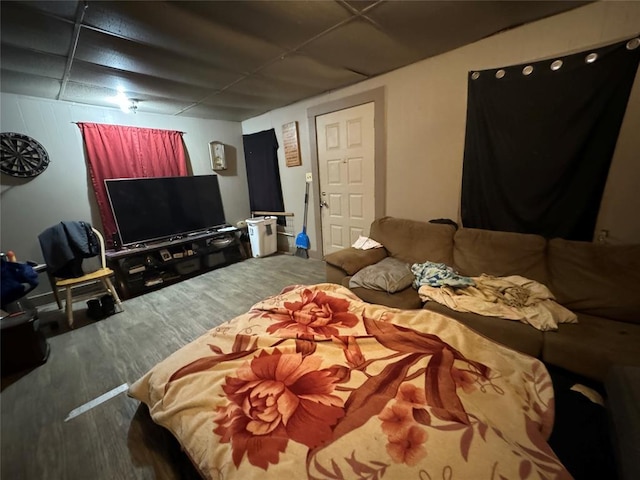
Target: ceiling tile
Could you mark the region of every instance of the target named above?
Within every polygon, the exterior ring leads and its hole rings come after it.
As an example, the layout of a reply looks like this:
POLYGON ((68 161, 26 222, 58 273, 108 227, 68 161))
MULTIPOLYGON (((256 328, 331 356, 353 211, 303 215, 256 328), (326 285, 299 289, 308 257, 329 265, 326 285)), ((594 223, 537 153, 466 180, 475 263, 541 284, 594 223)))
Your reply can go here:
POLYGON ((265 112, 261 110, 255 109, 249 109, 229 107, 219 107, 200 104, 183 112, 178 116, 183 116, 203 118, 213 118, 221 120, 234 121, 238 122, 258 115, 265 112))
POLYGON ((64 95, 64 100, 72 102, 113 108, 117 108, 108 98, 114 95, 114 90, 108 87, 79 83, 70 80, 66 85, 64 95))
POLYGON ((384 31, 403 45, 411 45, 428 56, 452 49, 458 46, 483 37, 492 29, 494 25, 488 25, 481 20, 485 6, 488 2, 404 2, 392 5, 386 4, 379 5, 365 15, 380 26, 384 31), (455 36, 448 33, 456 31, 455 36))
MULTIPOLYGON (((73 102, 112 108, 118 108, 108 98, 114 93, 111 89, 93 85, 77 83, 70 80, 67 85, 65 92, 65 100, 73 102)), ((138 111, 148 113, 161 113, 173 116, 193 103, 186 101, 180 101, 170 98, 156 97, 148 96, 138 102, 138 111)))
POLYGON ((292 83, 305 85, 326 91, 338 88, 358 82, 368 78, 357 73, 344 68, 321 63, 305 55, 295 54, 290 54, 280 61, 277 61, 264 68, 260 71, 260 75, 269 78, 275 79, 292 83))
POLYGON ((236 92, 229 89, 222 92, 217 93, 208 97, 201 102, 203 105, 222 107, 237 107, 248 110, 257 109, 263 111, 271 110, 282 104, 282 100, 278 99, 273 99, 266 97, 259 92, 253 94, 236 92))
POLYGON ((1 10, 0 23, 1 40, 3 44, 11 45, 31 50, 60 55, 67 55, 72 44, 73 30, 73 24, 40 14, 16 4, 7 4, 7 2, 0 2, 1 10))
POLYGON ((8 70, 3 68, 0 72, 0 82, 3 92, 52 99, 56 99, 60 89, 60 81, 51 78, 8 70))
POLYGON ((228 68, 234 71, 251 72, 264 63, 281 55, 283 50, 263 40, 251 37, 226 26, 215 23, 204 17, 180 8, 178 5, 165 2, 91 2, 85 16, 85 23, 106 32, 145 44, 151 45, 220 67, 228 68))
POLYGON ((55 16, 74 21, 76 16, 77 9, 79 2, 76 0, 58 0, 54 1, 48 0, 26 0, 28 1, 9 2, 3 1, 2 4, 9 3, 19 4, 23 7, 46 14, 55 16))
POLYGON ((115 95, 119 87, 123 89, 128 97, 143 99, 147 96, 159 96, 187 102, 196 102, 211 93, 211 89, 201 88, 140 74, 108 68, 77 61, 72 65, 70 80, 76 83, 104 87, 110 90, 110 96, 115 95))
POLYGON ((354 0, 292 1, 223 1, 209 2, 187 1, 21 1, 0 1, 1 19, 2 91, 49 98, 57 97, 72 43, 76 13, 79 7, 86 5, 69 80, 65 85, 65 99, 93 105, 112 106, 107 100, 121 85, 129 96, 142 100, 138 110, 175 115, 241 120, 332 90, 340 88, 478 40, 496 32, 589 3, 580 1, 365 1, 354 0))
POLYGON ((190 107, 194 103, 177 101, 172 99, 157 97, 147 97, 145 100, 138 103, 138 112, 145 113, 152 113, 170 115, 177 115, 181 112, 190 107))
POLYGON ((119 88, 123 90, 129 98, 135 98, 144 99, 149 96, 163 97, 186 102, 196 102, 212 93, 210 89, 194 86, 130 72, 126 72, 81 62, 74 62, 69 80, 76 83, 104 87, 110 90, 109 96, 115 95, 119 88))
POLYGON ((278 100, 289 103, 299 99, 306 98, 313 96, 319 93, 320 89, 316 87, 290 83, 276 79, 269 78, 258 75, 247 77, 233 85, 225 91, 251 95, 258 95, 267 99, 278 100))
POLYGON ((26 73, 61 80, 64 74, 67 59, 63 56, 54 55, 32 51, 9 45, 3 45, 1 49, 1 64, 3 69, 11 70, 15 72, 26 73))
POLYGON ((496 19, 504 24, 506 22, 510 24, 512 28, 520 24, 540 19, 597 1, 595 0, 557 0, 553 1, 537 0, 523 0, 506 2, 498 0, 487 1, 486 9, 487 13, 483 20, 490 18, 496 19))
POLYGON ((344 3, 348 4, 350 7, 358 11, 361 11, 377 3, 381 3, 380 0, 345 0, 346 1, 344 3))
POLYGON ((76 58, 85 62, 121 70, 126 70, 136 73, 153 76, 186 84, 214 89, 218 89, 241 78, 241 74, 225 69, 218 68, 203 61, 197 61, 181 55, 148 45, 142 45, 122 38, 116 37, 93 30, 82 29, 76 53, 76 58))
POLYGON ((286 49, 291 49, 298 46, 313 37, 341 22, 346 20, 351 16, 348 12, 339 2, 326 0, 322 1, 221 1, 213 2, 191 1, 180 1, 175 3, 179 8, 205 17, 213 24, 223 24, 237 31, 255 38, 259 38, 286 49))
POLYGON ((427 57, 439 54, 473 42, 498 32, 510 26, 514 26, 534 19, 571 8, 588 2, 566 1, 464 1, 446 2, 384 2, 367 12, 366 17, 370 19, 401 44, 415 48, 427 57))
POLYGON ((420 53, 401 44, 376 28, 367 21, 358 19, 340 27, 304 46, 301 51, 323 63, 342 67, 367 76, 374 76, 414 62, 422 58, 420 53))

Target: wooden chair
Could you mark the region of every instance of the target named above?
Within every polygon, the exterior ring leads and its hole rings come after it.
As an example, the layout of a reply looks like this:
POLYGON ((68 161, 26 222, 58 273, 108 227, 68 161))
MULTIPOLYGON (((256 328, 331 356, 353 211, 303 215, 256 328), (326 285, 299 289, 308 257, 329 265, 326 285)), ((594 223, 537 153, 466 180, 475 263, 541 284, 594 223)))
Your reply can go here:
POLYGON ((96 234, 100 244, 100 254, 101 268, 95 271, 86 274, 80 277, 59 279, 60 278, 50 278, 52 282, 54 296, 59 308, 62 308, 58 295, 58 289, 65 289, 66 298, 65 309, 69 326, 73 329, 73 307, 72 288, 87 284, 100 282, 107 292, 111 294, 116 305, 118 306, 121 313, 124 309, 110 278, 114 273, 112 269, 106 267, 105 246, 104 238, 99 231, 92 227, 93 232, 96 234))

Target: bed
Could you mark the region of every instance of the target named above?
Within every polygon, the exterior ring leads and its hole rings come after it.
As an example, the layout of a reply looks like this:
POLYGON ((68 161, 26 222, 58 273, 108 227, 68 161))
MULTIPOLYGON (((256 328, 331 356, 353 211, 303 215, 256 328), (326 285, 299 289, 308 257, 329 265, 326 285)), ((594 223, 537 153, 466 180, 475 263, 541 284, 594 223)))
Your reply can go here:
POLYGON ((563 479, 571 477, 547 443, 554 421, 554 399, 551 378, 541 361, 499 345, 446 316, 424 310, 400 310, 363 302, 346 288, 335 284, 293 286, 254 305, 248 312, 213 329, 160 362, 130 387, 129 394, 147 405, 154 421, 172 432, 204 479, 290 478, 295 479, 563 479))

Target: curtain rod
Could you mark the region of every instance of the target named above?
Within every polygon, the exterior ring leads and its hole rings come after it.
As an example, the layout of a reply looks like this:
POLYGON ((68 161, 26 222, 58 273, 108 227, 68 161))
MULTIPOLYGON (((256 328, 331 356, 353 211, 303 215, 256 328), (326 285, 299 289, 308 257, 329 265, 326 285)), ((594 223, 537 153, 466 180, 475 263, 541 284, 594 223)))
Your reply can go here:
MULTIPOLYGON (((183 135, 187 134, 187 132, 174 130, 162 129, 158 129, 156 130, 175 131, 183 135)), ((95 123, 93 122, 81 122, 71 121, 70 123, 74 124, 87 123, 95 123)), ((140 127, 130 126, 126 126, 124 127, 143 128, 149 128, 147 127, 140 127)), ((112 124, 99 124, 102 125, 114 125, 112 124)), ((156 128, 151 128, 154 129, 156 128)))

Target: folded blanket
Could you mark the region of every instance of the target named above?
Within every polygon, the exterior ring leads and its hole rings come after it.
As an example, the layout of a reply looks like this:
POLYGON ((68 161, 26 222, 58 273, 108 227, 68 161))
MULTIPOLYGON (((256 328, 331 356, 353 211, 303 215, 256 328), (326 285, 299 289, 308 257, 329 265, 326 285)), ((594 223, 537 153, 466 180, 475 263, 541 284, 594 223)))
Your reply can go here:
POLYGON ((530 325, 542 331, 557 330, 559 323, 577 323, 577 318, 575 314, 557 303, 548 288, 539 282, 519 276, 495 277, 483 274, 479 277, 471 277, 475 285, 461 288, 447 286, 437 287, 422 285, 418 292, 423 301, 431 300, 444 305, 456 311, 477 313, 482 315, 498 317, 510 320, 516 320, 530 325))

